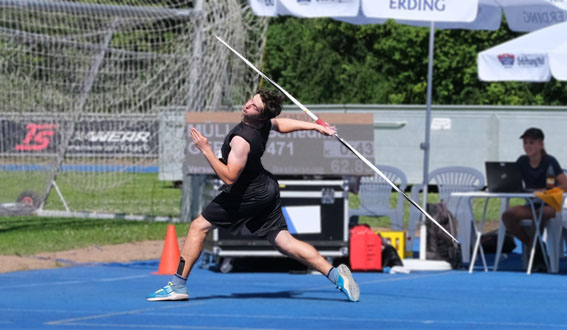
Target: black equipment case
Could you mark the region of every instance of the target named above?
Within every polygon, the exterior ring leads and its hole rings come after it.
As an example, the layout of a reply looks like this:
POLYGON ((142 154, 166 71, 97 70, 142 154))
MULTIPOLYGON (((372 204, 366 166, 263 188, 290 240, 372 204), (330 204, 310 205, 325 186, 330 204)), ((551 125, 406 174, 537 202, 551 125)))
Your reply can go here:
MULTIPOLYGON (((282 207, 290 233, 297 238, 312 245, 325 257, 329 260, 339 257, 348 257, 348 186, 347 181, 340 179, 324 179, 320 180, 279 180, 282 203, 282 207)), ((257 238, 251 235, 234 235, 227 231, 219 228, 210 232, 205 243, 202 259, 204 267, 215 267, 222 272, 230 272, 233 268, 233 262, 235 258, 252 257, 279 257, 284 256, 273 248, 267 240, 257 238)))

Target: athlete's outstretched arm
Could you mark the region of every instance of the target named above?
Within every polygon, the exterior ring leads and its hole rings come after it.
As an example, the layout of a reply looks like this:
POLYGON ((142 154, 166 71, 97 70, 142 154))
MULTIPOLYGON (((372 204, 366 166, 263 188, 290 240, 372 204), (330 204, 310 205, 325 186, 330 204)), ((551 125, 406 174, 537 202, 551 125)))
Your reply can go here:
POLYGON ((250 151, 250 144, 240 136, 233 137, 230 144, 231 148, 226 165, 217 158, 209 144, 208 139, 201 134, 197 129, 191 127, 191 134, 193 141, 197 147, 203 154, 215 172, 224 183, 230 185, 234 184, 242 172, 246 164, 247 158, 250 151))
POLYGON ((336 133, 336 128, 333 126, 322 126, 314 123, 286 118, 272 118, 272 129, 281 133, 287 133, 299 130, 315 130, 325 135, 332 135, 336 133))

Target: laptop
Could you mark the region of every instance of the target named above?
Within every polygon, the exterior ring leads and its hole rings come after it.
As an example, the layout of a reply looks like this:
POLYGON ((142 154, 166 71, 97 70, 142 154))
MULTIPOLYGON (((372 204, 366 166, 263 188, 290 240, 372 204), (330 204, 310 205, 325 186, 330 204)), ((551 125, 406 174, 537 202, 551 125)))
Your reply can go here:
POLYGON ((501 192, 505 193, 522 192, 526 191, 522 177, 520 168, 516 162, 485 162, 487 186, 489 192, 501 192))

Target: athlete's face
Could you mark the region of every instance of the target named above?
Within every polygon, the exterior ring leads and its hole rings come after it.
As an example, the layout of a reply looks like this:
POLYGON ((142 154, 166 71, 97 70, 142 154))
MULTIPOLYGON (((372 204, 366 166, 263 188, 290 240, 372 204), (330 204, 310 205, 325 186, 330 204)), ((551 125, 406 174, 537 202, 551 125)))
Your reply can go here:
POLYGON ((259 94, 255 94, 251 99, 247 101, 242 110, 242 114, 246 117, 250 118, 250 119, 254 118, 259 117, 264 108, 264 105, 261 98, 259 94))
POLYGON ((544 147, 543 142, 544 141, 540 139, 524 138, 523 140, 523 144, 524 150, 527 156, 530 157, 535 156, 541 154, 541 151, 544 147))

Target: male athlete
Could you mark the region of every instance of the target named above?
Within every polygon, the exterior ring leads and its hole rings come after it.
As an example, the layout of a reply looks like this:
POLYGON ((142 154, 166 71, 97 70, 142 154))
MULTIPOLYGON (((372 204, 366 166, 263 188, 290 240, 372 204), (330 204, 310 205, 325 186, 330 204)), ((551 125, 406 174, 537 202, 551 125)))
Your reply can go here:
POLYGON ((315 130, 324 135, 332 135, 336 133, 335 128, 308 122, 284 118, 276 118, 281 112, 283 100, 281 95, 268 90, 259 90, 242 108, 242 121, 227 134, 221 150, 223 159, 218 159, 210 146, 207 138, 194 128, 191 128, 191 136, 196 146, 203 154, 217 175, 225 184, 220 193, 191 224, 182 250, 177 272, 166 286, 147 297, 148 301, 179 300, 189 299, 186 283, 191 269, 201 254, 207 233, 215 227, 225 228, 235 233, 245 230, 260 238, 265 238, 279 251, 322 273, 344 293, 350 301, 359 301, 359 288, 346 264, 335 268, 311 245, 295 238, 289 233, 281 208, 279 185, 273 175, 263 168, 261 160, 271 129, 286 134, 298 130, 315 130))

